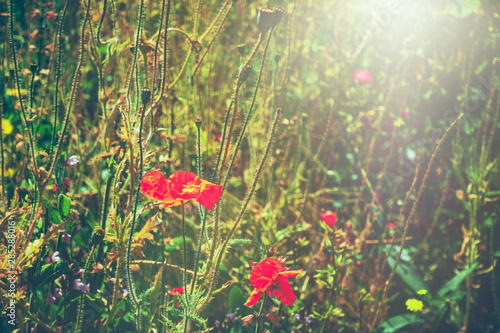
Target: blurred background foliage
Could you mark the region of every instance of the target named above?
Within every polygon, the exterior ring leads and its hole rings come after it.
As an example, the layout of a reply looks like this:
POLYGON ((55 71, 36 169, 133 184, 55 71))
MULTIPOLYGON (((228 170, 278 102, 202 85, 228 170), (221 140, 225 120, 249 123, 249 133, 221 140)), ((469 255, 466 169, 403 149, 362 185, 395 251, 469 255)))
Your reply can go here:
MULTIPOLYGON (((146 1, 132 97, 144 87, 159 89, 165 65, 167 88, 146 126, 145 170, 157 169, 169 175, 175 170, 196 172, 197 138, 196 117, 202 120, 203 179, 213 177, 226 110, 230 104, 240 66, 247 60, 259 36, 256 19, 260 5, 281 6, 286 13, 277 28, 273 30, 255 106, 223 196, 221 235, 229 233, 264 152, 275 108, 283 109, 280 125, 255 193, 234 237, 253 241, 258 245, 232 244, 221 266, 218 287, 226 286, 200 315, 208 320, 196 328, 215 328, 217 319, 230 332, 228 312, 239 318, 231 331, 245 331, 240 318, 253 312, 242 305, 253 288, 248 281, 250 262, 261 260, 261 247, 270 246, 287 259, 288 267, 307 271, 292 283, 298 300, 293 307, 268 306, 269 313, 279 314, 280 327, 267 321, 264 328, 276 332, 404 332, 499 332, 500 322, 497 269, 500 204, 499 95, 498 89, 500 6, 496 1, 465 0, 447 1, 302 0, 288 1, 233 1, 226 21, 197 73, 195 69, 215 30, 203 35, 225 2, 202 0, 198 30, 196 24, 197 1, 171 2, 168 59, 163 58, 163 44, 158 45, 156 74, 154 57, 161 17, 161 1, 146 1), (333 231, 323 227, 320 215, 329 209, 339 216, 333 231), (423 299, 425 308, 412 315, 404 303, 410 298, 423 299), (427 169, 440 138, 461 113, 461 120, 450 131, 427 169), (363 82, 353 75, 363 69, 371 78, 363 82), (398 251, 407 224, 404 250, 398 251), (418 296, 418 289, 428 289, 428 296, 418 296), (399 261, 394 278, 390 278, 395 261, 399 261), (428 179, 419 191, 426 170, 428 179)), ((85 44, 85 62, 80 71, 79 87, 58 163, 75 154, 81 162, 75 168, 58 167, 43 193, 45 209, 33 235, 39 238, 55 220, 47 214, 59 204, 53 185, 61 188, 66 177, 71 185, 64 194, 71 199, 71 212, 65 231, 73 236, 69 244, 56 243, 62 259, 83 268, 93 228, 101 221, 107 179, 112 171, 108 160, 124 161, 132 144, 137 158, 137 142, 130 139, 119 107, 125 104, 127 81, 133 56, 139 2, 111 0, 100 31, 101 44, 96 42, 104 1, 92 1, 85 44)), ((62 27, 59 107, 54 111, 56 32, 65 1, 13 1, 17 63, 24 102, 34 101, 30 115, 39 167, 49 167, 48 153, 51 149, 54 115, 59 114, 55 131, 62 131, 74 74, 78 65, 80 32, 86 3, 71 0, 62 27)), ((26 235, 36 193, 27 148, 28 140, 20 112, 8 36, 8 3, 0 2, 1 20, 3 178, 2 217, 15 218, 21 231, 26 235)), ((182 266, 180 211, 147 209, 145 197, 140 198, 139 230, 149 220, 155 225, 141 241, 135 256, 182 266)), ((80 296, 69 292, 52 306, 43 301, 52 284, 34 289, 38 266, 23 270, 18 286, 27 288, 21 299, 34 315, 54 329, 75 321, 70 314, 80 296)), ((101 253, 103 269, 92 272, 91 295, 101 312, 86 329, 97 332, 108 315, 117 264, 101 253)), ((109 219, 112 225, 124 220, 132 206, 127 170, 120 174, 109 219)), ((263 50, 252 62, 253 71, 241 90, 236 132, 241 130, 245 113, 249 110, 263 50)), ((199 229, 197 208, 187 204, 189 268, 193 266, 199 229)), ((110 328, 117 332, 134 331, 133 307, 124 298, 110 328)), ((152 287, 158 266, 139 266, 132 270, 139 290, 152 287)), ((166 293, 165 285, 179 287, 183 280, 177 270, 164 270, 161 279, 161 293, 166 293)), ((42 250, 41 260, 51 256, 56 249, 55 239, 42 250)), ((166 324, 159 315, 151 326, 162 331, 166 324)), ((208 233, 213 231, 213 215, 208 217, 208 233)), ((117 251, 108 238, 106 250, 117 251)))

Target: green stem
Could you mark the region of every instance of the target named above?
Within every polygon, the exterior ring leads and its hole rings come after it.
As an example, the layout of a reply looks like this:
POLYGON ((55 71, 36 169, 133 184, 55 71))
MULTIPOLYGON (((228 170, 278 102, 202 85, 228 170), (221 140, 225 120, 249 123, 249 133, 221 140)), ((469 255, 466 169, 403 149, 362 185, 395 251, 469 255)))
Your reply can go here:
MULTIPOLYGON (((206 220, 206 209, 199 204, 198 203, 198 208, 200 213, 200 217, 202 222, 202 228, 201 226, 200 236, 197 248, 195 263, 194 268, 194 275, 192 280, 191 289, 191 294, 193 294, 195 288, 198 269, 199 262, 201 251, 201 246, 203 241, 203 237, 205 232, 206 220)), ((202 165, 201 146, 201 134, 200 136, 201 126, 197 124, 197 143, 198 149, 197 156, 197 160, 198 176, 201 177, 202 175, 202 170, 201 163, 202 165)))
POLYGON ((270 151, 274 136, 276 131, 279 118, 281 113, 281 109, 276 109, 276 113, 274 121, 269 135, 269 139, 266 146, 265 150, 258 168, 256 172, 251 186, 247 193, 243 204, 238 214, 232 227, 222 245, 217 260, 215 267, 215 271, 211 280, 210 287, 204 302, 201 306, 202 307, 207 303, 211 296, 215 285, 217 281, 219 267, 223 257, 224 257, 225 250, 231 238, 238 226, 249 203, 251 199, 257 184, 259 176, 263 169, 268 155, 270 151))
POLYGON ((256 320, 257 318, 257 323, 256 327, 255 332, 256 333, 260 332, 261 321, 261 317, 264 306, 267 296, 267 295, 264 291, 264 295, 260 308, 256 320))
POLYGON ((268 37, 262 58, 258 79, 255 85, 255 88, 253 94, 252 101, 245 119, 242 130, 240 132, 236 145, 235 150, 233 155, 225 178, 223 184, 223 191, 224 191, 228 178, 229 180, 230 173, 236 157, 239 148, 245 132, 245 130, 252 116, 252 110, 254 106, 255 102, 263 71, 265 59, 272 34, 272 27, 268 37))
POLYGON ((186 305, 185 310, 184 331, 186 333, 187 331, 188 323, 188 319, 187 315, 188 313, 189 303, 187 285, 187 250, 185 232, 185 215, 184 202, 182 202, 182 228, 183 244, 184 266, 183 280, 184 292, 185 299, 186 305))

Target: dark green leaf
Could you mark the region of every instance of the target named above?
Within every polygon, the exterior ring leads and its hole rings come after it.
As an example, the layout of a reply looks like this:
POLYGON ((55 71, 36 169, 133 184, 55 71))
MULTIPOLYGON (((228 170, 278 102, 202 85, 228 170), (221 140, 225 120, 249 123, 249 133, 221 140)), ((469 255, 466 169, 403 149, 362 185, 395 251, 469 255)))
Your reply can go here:
POLYGON ((58 205, 59 213, 60 213, 62 217, 66 218, 69 214, 71 206, 71 199, 63 194, 59 194, 58 199, 58 205))
POLYGON ((402 328, 411 324, 421 323, 425 321, 419 316, 415 314, 405 314, 397 316, 391 318, 386 321, 378 326, 376 330, 377 333, 393 333, 398 332, 398 330, 402 328))
POLYGON ((43 265, 39 273, 35 274, 35 285, 34 290, 45 284, 51 282, 55 280, 64 274, 69 274, 69 266, 67 262, 63 261, 59 261, 49 264, 43 265))

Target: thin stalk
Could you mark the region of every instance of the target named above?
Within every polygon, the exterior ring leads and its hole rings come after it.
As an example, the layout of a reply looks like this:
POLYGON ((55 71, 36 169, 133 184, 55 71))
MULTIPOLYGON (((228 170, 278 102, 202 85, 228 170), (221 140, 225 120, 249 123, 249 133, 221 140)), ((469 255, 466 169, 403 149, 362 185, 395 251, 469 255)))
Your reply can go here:
POLYGON ((431 157, 426 171, 411 210, 406 220, 401 243, 400 249, 391 272, 388 279, 384 285, 383 289, 382 298, 378 304, 374 319, 370 328, 370 333, 372 332, 377 322, 378 316, 386 295, 398 264, 405 245, 406 236, 410 222, 414 213, 419 200, 422 193, 431 169, 434 160, 440 147, 450 132, 453 127, 460 121, 463 116, 462 112, 455 121, 451 124, 443 135, 438 143, 434 152, 431 157))
POLYGON ((54 97, 54 116, 53 129, 50 147, 49 160, 48 162, 51 163, 52 159, 53 149, 54 145, 56 142, 56 137, 57 133, 56 133, 58 113, 58 103, 59 83, 61 71, 60 69, 61 65, 61 40, 62 28, 68 5, 69 0, 65 5, 60 19, 58 23, 56 38, 56 45, 57 49, 55 67, 55 72, 56 77, 54 97))
POLYGON ((255 329, 255 333, 259 333, 260 331, 261 321, 261 317, 264 306, 266 299, 267 295, 265 292, 264 295, 258 314, 257 317, 257 324, 255 329))
MULTIPOLYGON (((333 280, 331 288, 331 292, 329 297, 328 306, 326 313, 328 313, 333 306, 334 296, 336 288, 336 278, 335 278, 337 271, 336 265, 335 246, 335 242, 332 242, 331 246, 332 248, 333 264, 333 280)), ((325 332, 325 329, 328 318, 324 318, 320 332, 323 333, 325 332)), ((360 321, 361 319, 361 311, 360 313, 360 321)), ((361 330, 361 323, 359 329, 361 330)))
POLYGON ((236 83, 236 86, 233 98, 234 102, 233 113, 229 129, 225 148, 219 172, 218 179, 221 179, 221 175, 224 168, 224 166, 228 152, 231 139, 232 131, 234 127, 238 109, 238 101, 239 91, 243 82, 241 73, 244 72, 247 67, 250 66, 250 63, 253 59, 257 53, 259 49, 263 39, 263 35, 264 34, 260 33, 256 44, 254 49, 245 63, 242 65, 241 70, 236 83))
MULTIPOLYGON (((206 212, 205 208, 198 204, 198 208, 200 213, 200 216, 202 223, 198 245, 197 249, 195 262, 194 269, 194 274, 191 285, 191 294, 193 294, 195 288, 197 275, 200 256, 202 243, 203 241, 203 236, 205 232, 206 220, 206 212)), ((198 176, 202 178, 202 167, 201 144, 201 124, 197 124, 197 144, 198 148, 197 155, 197 162, 198 176)))
MULTIPOLYGON (((154 109, 164 95, 167 77, 166 70, 167 72, 168 62, 168 29, 170 13, 170 8, 171 4, 170 0, 167 0, 166 20, 165 25, 164 33, 163 52, 163 65, 161 79, 162 80, 161 85, 161 91, 158 96, 151 108, 154 109)), ((154 88, 152 91, 154 95, 154 88)))
POLYGON ((188 317, 189 303, 189 299, 187 287, 187 251, 186 247, 185 228, 185 215, 184 202, 182 202, 182 228, 183 244, 184 266, 183 280, 184 292, 185 299, 186 305, 185 307, 184 332, 185 333, 187 332, 188 322, 188 317))
POLYGON ((28 148, 31 152, 31 157, 33 165, 33 172, 35 176, 35 179, 38 183, 39 179, 38 169, 35 156, 34 142, 33 135, 29 128, 30 128, 29 123, 32 120, 28 120, 26 116, 26 112, 21 92, 19 76, 17 64, 17 58, 15 45, 14 40, 13 15, 14 17, 13 8, 13 0, 9 0, 9 39, 11 47, 12 54, 12 58, 14 65, 14 69, 15 83, 16 87, 21 110, 21 115, 26 129, 28 134, 29 142, 29 146, 28 148))
POLYGON ((226 13, 223 18, 222 21, 215 34, 212 38, 205 50, 200 59, 196 65, 194 71, 193 69, 192 76, 194 76, 195 75, 202 62, 209 51, 212 45, 219 33, 227 18, 232 6, 233 2, 232 0, 226 0, 225 5, 224 3, 223 7, 216 18, 216 20, 217 20, 220 14, 225 8, 228 3, 230 3, 229 9, 226 12, 226 13))
POLYGON ((89 19, 90 8, 91 0, 88 0, 87 5, 85 16, 83 22, 81 31, 80 44, 80 53, 77 67, 76 68, 69 100, 67 111, 64 122, 63 128, 60 135, 58 144, 55 155, 53 157, 50 169, 46 178, 42 183, 40 187, 42 192, 50 179, 52 174, 55 170, 56 162, 61 152, 64 137, 68 126, 69 120, 76 98, 76 91, 77 93, 80 77, 80 72, 83 65, 85 52, 85 31, 87 22, 89 19))
POLYGON ((133 214, 126 255, 126 267, 127 277, 129 284, 129 291, 135 304, 137 308, 137 331, 141 333, 140 324, 140 301, 137 296, 134 289, 133 284, 131 273, 130 264, 130 256, 132 240, 136 219, 138 202, 140 193, 140 179, 142 178, 143 166, 143 155, 142 138, 143 122, 146 108, 147 104, 144 104, 140 119, 139 135, 139 139, 138 143, 139 147, 139 172, 138 176, 137 188, 135 192, 135 200, 133 208, 133 214))
MULTIPOLYGON (((2 197, 2 204, 3 212, 7 212, 6 208, 7 206, 7 201, 5 189, 5 179, 4 170, 5 166, 4 155, 3 134, 4 133, 0 133, 0 143, 1 165, 1 175, 2 197)), ((1 97, 0 95, 0 128, 2 128, 3 124, 2 125, 3 119, 3 112, 4 100, 3 93, 1 97)))
POLYGON ((274 121, 269 135, 269 139, 267 143, 266 147, 259 166, 256 172, 251 186, 247 193, 246 197, 242 206, 236 218, 233 226, 229 232, 224 242, 221 247, 217 260, 215 267, 215 272, 212 278, 209 290, 205 300, 202 307, 207 303, 211 296, 215 285, 217 280, 217 274, 226 248, 232 236, 237 228, 250 201, 257 184, 259 176, 264 167, 267 157, 270 151, 274 136, 276 131, 279 118, 281 114, 281 109, 277 108, 275 113, 276 113, 274 121))
POLYGON ((231 169, 233 165, 247 126, 252 116, 252 112, 255 102, 263 71, 264 67, 265 60, 269 44, 271 39, 272 33, 272 27, 271 31, 268 36, 264 50, 263 56, 262 57, 261 64, 258 77, 253 94, 251 104, 249 108, 248 112, 245 118, 242 130, 240 132, 236 145, 235 150, 233 155, 225 178, 223 183, 223 187, 222 191, 224 191, 227 181, 229 178, 231 169))
POLYGON ((100 20, 98 26, 96 35, 97 43, 100 45, 104 44, 101 40, 100 38, 101 30, 104 19, 106 13, 107 5, 107 0, 104 0, 103 3, 103 9, 100 20))

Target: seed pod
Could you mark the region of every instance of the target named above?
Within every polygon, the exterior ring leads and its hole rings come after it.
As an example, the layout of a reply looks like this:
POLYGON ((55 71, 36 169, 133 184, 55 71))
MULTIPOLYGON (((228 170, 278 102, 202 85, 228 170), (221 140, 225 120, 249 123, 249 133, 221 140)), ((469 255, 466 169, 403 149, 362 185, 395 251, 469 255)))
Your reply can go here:
POLYGON ((91 237, 91 241, 92 245, 96 246, 100 244, 103 240, 105 235, 105 231, 99 226, 96 226, 91 237))
POLYGON ((143 88, 141 92, 141 99, 144 109, 150 101, 151 97, 151 91, 147 88, 143 88))
POLYGON ((30 65, 30 70, 34 75, 37 70, 38 68, 38 65, 35 63, 33 61, 30 65))
POLYGON ((242 83, 246 81, 250 75, 252 70, 252 67, 249 65, 245 67, 240 67, 240 71, 239 73, 240 79, 242 83))
POLYGON ((268 6, 259 8, 259 12, 257 16, 257 25, 261 33, 264 34, 270 29, 275 26, 280 22, 284 12, 282 8, 278 7, 266 7, 268 6))
POLYGON ((198 129, 200 129, 202 122, 202 120, 200 118, 196 118, 195 123, 198 129))

